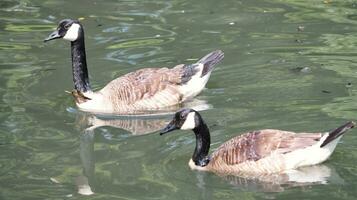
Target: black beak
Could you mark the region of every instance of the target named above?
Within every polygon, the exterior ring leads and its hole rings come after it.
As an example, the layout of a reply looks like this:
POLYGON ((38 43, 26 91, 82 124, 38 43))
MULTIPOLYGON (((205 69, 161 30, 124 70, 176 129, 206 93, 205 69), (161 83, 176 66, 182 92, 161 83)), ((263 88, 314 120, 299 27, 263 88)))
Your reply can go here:
POLYGON ((165 128, 160 131, 160 135, 162 135, 175 130, 179 128, 175 125, 174 121, 171 121, 165 128))
POLYGON ((44 42, 45 42, 56 39, 63 37, 59 34, 58 30, 56 30, 50 34, 45 40, 44 38, 44 42))

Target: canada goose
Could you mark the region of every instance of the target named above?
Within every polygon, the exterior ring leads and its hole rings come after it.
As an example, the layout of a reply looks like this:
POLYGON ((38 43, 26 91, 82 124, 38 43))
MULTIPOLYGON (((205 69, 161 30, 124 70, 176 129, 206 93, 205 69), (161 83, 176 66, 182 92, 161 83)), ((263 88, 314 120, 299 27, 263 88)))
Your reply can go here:
POLYGON ((343 134, 348 130, 354 127, 355 123, 351 121, 328 133, 299 133, 270 129, 261 130, 249 132, 235 137, 224 143, 210 156, 208 154, 210 146, 210 134, 207 126, 198 112, 192 109, 182 109, 175 114, 173 120, 161 131, 160 135, 167 133, 176 129, 187 130, 193 130, 196 137, 196 146, 192 158, 189 162, 191 169, 216 172, 220 174, 232 174, 236 175, 243 174, 263 174, 280 173, 295 169, 299 167, 318 164, 324 162, 332 153, 343 134))
POLYGON ((209 78, 214 66, 223 59, 224 53, 220 50, 213 51, 205 56, 195 63, 190 65, 180 64, 171 69, 165 68, 147 68, 138 70, 127 74, 113 80, 100 90, 96 92, 92 91, 89 82, 86 57, 83 25, 77 20, 65 19, 60 21, 57 29, 46 38, 44 42, 56 39, 62 38, 71 42, 72 69, 74 85, 73 95, 77 106, 82 110, 101 113, 128 113, 138 111, 154 110, 178 104, 199 94, 203 89, 209 78))

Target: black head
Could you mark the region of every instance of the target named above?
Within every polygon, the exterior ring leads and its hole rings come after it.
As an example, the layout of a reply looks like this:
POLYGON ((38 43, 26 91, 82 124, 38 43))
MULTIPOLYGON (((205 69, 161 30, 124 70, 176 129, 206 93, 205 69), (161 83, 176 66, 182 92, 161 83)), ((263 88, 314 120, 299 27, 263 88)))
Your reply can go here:
POLYGON ((57 29, 48 36, 44 41, 45 42, 56 39, 62 38, 66 40, 73 41, 74 41, 81 37, 82 26, 78 20, 66 19, 59 21, 59 23, 57 29))
POLYGON ((170 132, 177 129, 186 130, 190 130, 194 129, 199 126, 202 120, 202 119, 199 113, 196 111, 192 109, 185 108, 181 110, 177 112, 176 112, 172 120, 165 128, 161 130, 160 135, 170 132))

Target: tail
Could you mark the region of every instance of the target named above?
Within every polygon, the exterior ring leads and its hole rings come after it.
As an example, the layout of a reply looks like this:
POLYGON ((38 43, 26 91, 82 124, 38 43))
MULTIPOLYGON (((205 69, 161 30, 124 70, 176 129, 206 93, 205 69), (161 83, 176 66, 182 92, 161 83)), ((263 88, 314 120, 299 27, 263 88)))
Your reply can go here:
POLYGON ((213 70, 214 66, 218 63, 224 58, 224 54, 223 51, 219 50, 217 50, 208 54, 202 58, 196 63, 199 64, 203 64, 204 67, 203 68, 202 72, 201 77, 205 76, 206 74, 213 70))
POLYGON ((355 124, 355 122, 351 121, 347 123, 330 132, 328 136, 320 146, 321 148, 325 146, 342 135, 350 129, 354 128, 355 124))

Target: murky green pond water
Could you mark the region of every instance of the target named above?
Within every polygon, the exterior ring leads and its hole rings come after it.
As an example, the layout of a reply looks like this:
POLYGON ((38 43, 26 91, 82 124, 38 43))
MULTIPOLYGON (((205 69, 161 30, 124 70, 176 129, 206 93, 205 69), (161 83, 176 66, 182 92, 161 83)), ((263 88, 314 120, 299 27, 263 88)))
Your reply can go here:
POLYGON ((324 179, 310 184, 262 183, 231 177, 220 177, 213 174, 191 171, 187 165, 195 144, 193 134, 182 131, 162 138, 155 131, 163 126, 168 118, 105 118, 83 113, 77 111, 71 97, 63 91, 73 89, 70 65, 70 51, 68 42, 61 41, 45 44, 42 41, 62 18, 84 18, 87 53, 91 82, 95 88, 100 88, 114 78, 131 71, 145 67, 170 66, 180 63, 189 63, 212 50, 221 49, 225 52, 225 60, 214 70, 206 90, 196 99, 208 102, 211 108, 201 113, 211 128, 213 149, 226 140, 240 133, 253 129, 274 128, 296 131, 327 131, 348 120, 357 119, 357 1, 303 1, 259 0, 193 1, 184 0, 168 1, 117 1, 1 0, 0 8, 0 199, 268 199, 357 199, 357 131, 353 130, 344 137, 331 158, 316 170, 323 171, 324 179))

